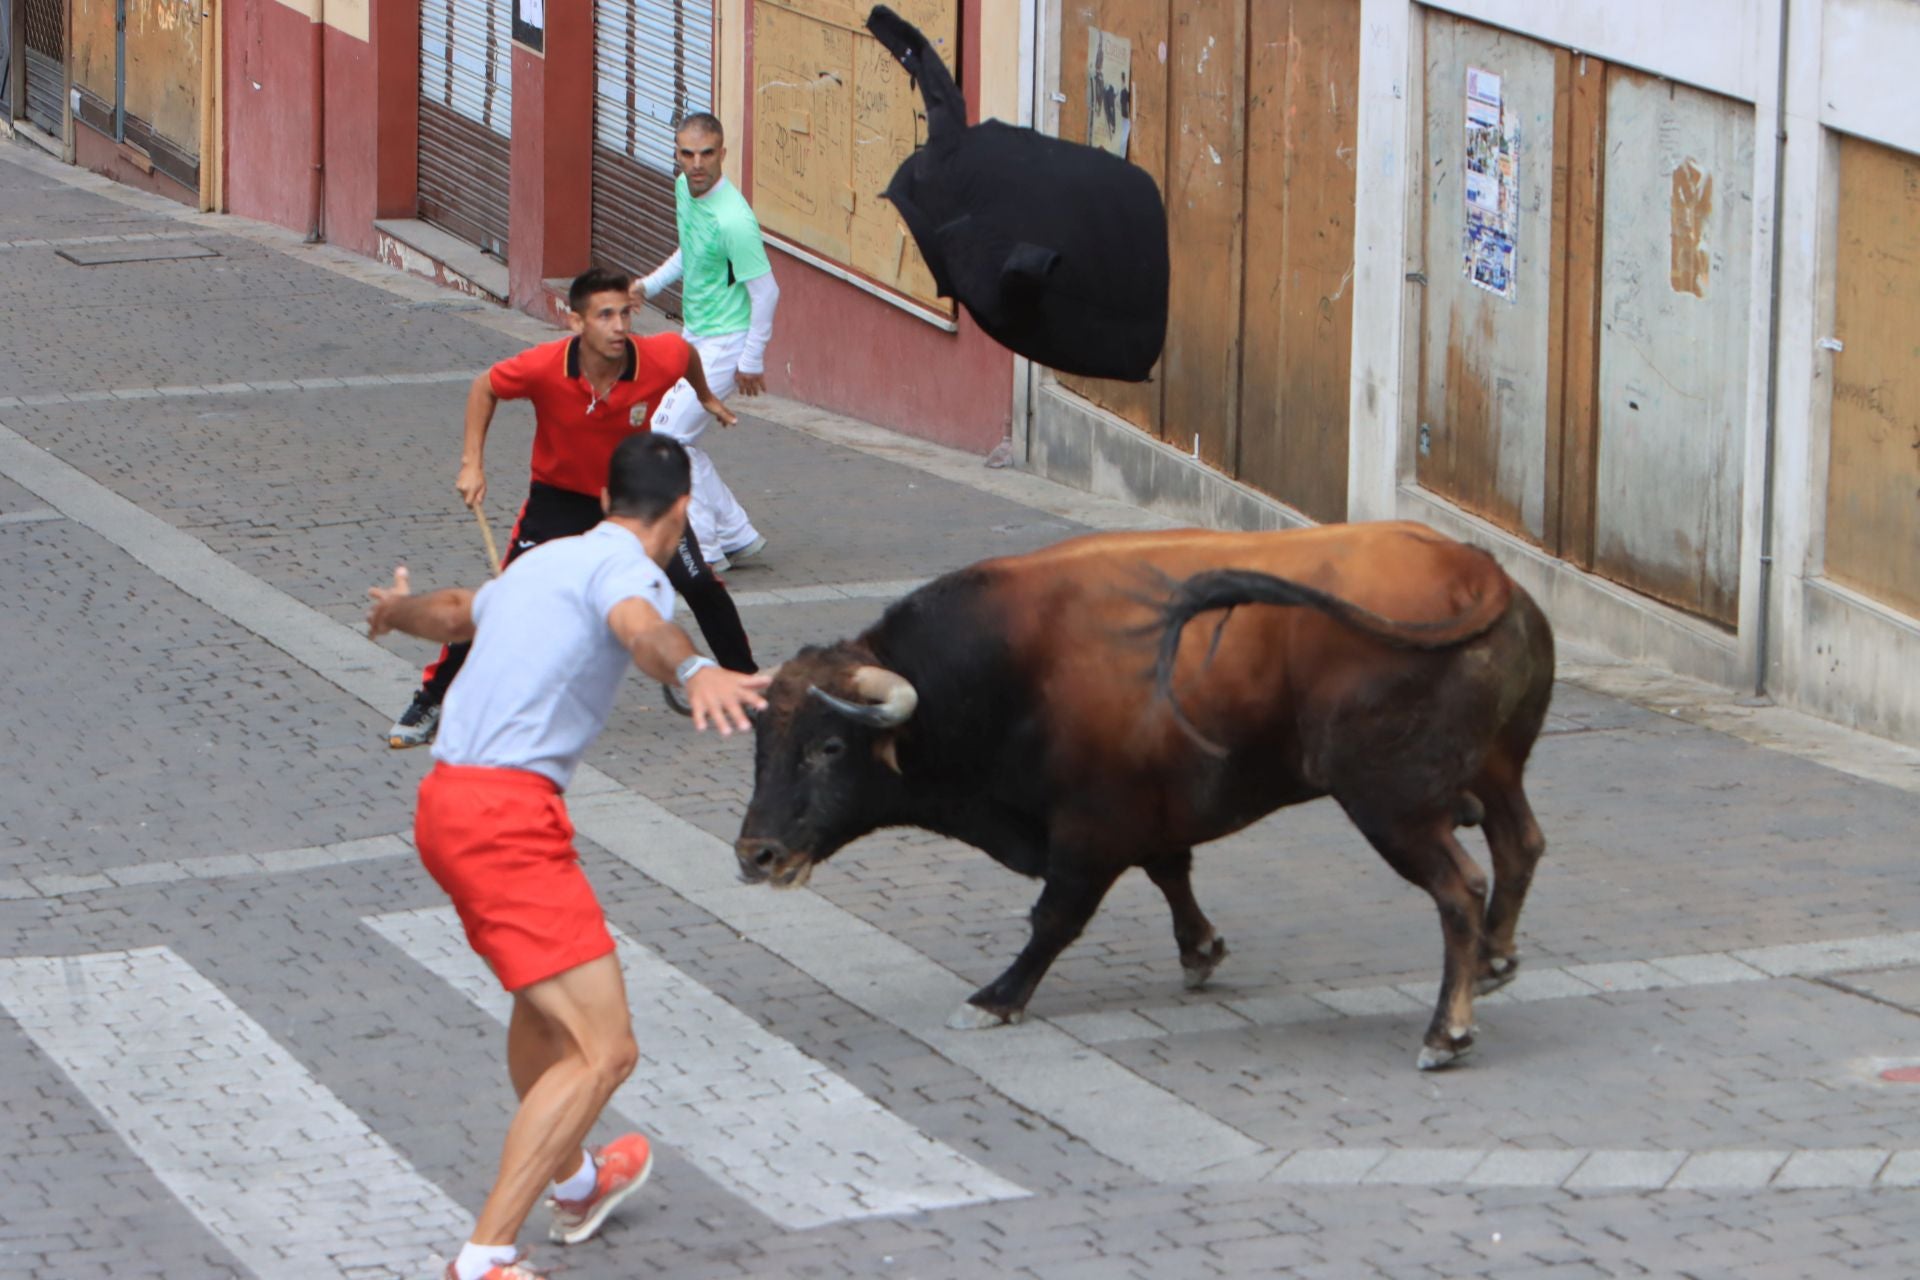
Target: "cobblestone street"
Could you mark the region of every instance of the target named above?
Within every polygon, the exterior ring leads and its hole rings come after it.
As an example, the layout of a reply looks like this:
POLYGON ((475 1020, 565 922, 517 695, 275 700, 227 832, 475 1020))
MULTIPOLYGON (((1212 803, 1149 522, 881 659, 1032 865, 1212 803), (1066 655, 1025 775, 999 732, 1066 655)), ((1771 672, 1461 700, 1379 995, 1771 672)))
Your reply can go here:
MULTIPOLYGON (((1019 951, 1036 887, 973 850, 912 830, 869 836, 788 895, 736 883, 731 847, 751 785, 752 743, 693 732, 636 676, 569 797, 587 869, 620 936, 642 1061, 608 1118, 656 1136, 660 1158, 649 1189, 589 1245, 534 1250, 568 1280, 632 1277, 1421 1277, 1910 1277, 1920 1272, 1920 1086, 1881 1073, 1920 1060, 1920 753, 1568 645, 1528 788, 1550 844, 1521 924, 1522 976, 1480 1007, 1479 1043, 1461 1067, 1426 1075, 1413 1068, 1442 961, 1432 903, 1392 874, 1330 801, 1285 811, 1198 853, 1194 888, 1233 951, 1209 987, 1185 992, 1162 895, 1130 874, 1045 980, 1022 1027, 955 1033, 946 1016, 1019 951)), ((417 1278, 466 1237, 514 1101, 499 1058, 506 1004, 410 846, 413 791, 430 760, 384 743, 429 648, 405 637, 364 638, 364 592, 406 562, 418 588, 478 583, 486 569, 478 531, 452 490, 466 382, 551 330, 290 232, 179 207, 0 143, 0 586, 5 716, 0 718, 0 1277, 417 1278), (57 251, 89 249, 198 245, 214 256, 80 266, 57 251)), ((762 662, 857 633, 911 586, 959 566, 1097 528, 1156 527, 1145 513, 784 400, 735 401, 740 426, 703 440, 771 545, 727 576, 762 662)), ((505 405, 489 448, 490 521, 503 538, 522 484, 531 413, 505 405)))

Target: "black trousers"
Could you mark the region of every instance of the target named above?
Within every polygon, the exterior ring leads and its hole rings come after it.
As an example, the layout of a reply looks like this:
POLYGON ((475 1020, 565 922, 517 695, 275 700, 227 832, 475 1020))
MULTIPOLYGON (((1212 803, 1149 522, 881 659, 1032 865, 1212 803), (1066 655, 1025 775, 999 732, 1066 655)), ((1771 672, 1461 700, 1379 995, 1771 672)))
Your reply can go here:
MULTIPOLYGON (((690 527, 665 566, 666 575, 680 596, 686 600, 715 659, 727 669, 751 674, 758 669, 736 607, 726 588, 707 565, 690 527)), ((549 540, 586 533, 601 521, 603 514, 598 495, 585 495, 534 481, 512 533, 504 561, 509 565, 521 554, 549 540)), ((447 645, 422 674, 422 693, 425 701, 437 706, 465 662, 469 644, 447 645)))

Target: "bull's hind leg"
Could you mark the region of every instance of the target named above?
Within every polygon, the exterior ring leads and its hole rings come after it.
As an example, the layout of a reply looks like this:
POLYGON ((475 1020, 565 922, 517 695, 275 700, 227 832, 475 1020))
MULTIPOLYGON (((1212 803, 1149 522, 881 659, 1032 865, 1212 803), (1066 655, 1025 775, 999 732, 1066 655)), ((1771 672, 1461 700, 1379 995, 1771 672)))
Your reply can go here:
POLYGON ((1042 977, 1064 948, 1077 938, 1119 873, 1097 868, 1076 874, 1050 876, 1031 913, 1032 935, 1028 944, 1004 974, 975 993, 948 1019, 948 1027, 962 1031, 1022 1021, 1027 1004, 1042 977))
POLYGON ((1494 887, 1486 913, 1477 972, 1478 989, 1484 994, 1511 982, 1519 966, 1515 934, 1517 922, 1538 862, 1545 850, 1545 840, 1517 776, 1490 765, 1477 789, 1485 801, 1486 817, 1483 826, 1494 869, 1494 887))
POLYGON ((1375 819, 1348 807, 1348 811, 1389 865, 1409 882, 1427 890, 1438 908, 1443 932, 1444 965, 1439 997, 1416 1064, 1424 1071, 1450 1064, 1473 1044, 1473 981, 1480 952, 1486 897, 1485 879, 1452 835, 1453 814, 1450 810, 1408 819, 1375 819))
POLYGON ((1164 894, 1171 910, 1175 937, 1188 989, 1197 989, 1204 985, 1228 952, 1224 939, 1218 935, 1197 904, 1191 885, 1192 849, 1185 848, 1145 863, 1144 868, 1151 880, 1164 894))

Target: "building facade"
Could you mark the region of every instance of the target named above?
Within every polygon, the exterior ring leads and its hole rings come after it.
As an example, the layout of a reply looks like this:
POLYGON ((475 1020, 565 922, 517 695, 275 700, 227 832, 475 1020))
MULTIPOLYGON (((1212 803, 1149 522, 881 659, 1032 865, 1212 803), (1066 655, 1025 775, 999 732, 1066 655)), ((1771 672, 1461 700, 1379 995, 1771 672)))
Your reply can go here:
POLYGON ((1156 380, 1139 386, 1090 383, 1022 370, 1018 452, 1035 470, 1203 523, 1274 527, 1325 519, 1417 518, 1491 548, 1542 601, 1563 636, 1736 687, 1754 688, 1871 732, 1920 744, 1920 278, 1920 86, 1899 71, 1920 49, 1920 6, 1904 0, 1703 0, 1681 7, 1595 0, 1200 0, 1049 0, 1038 25, 1041 126, 1082 141, 1125 135, 1129 156, 1162 182, 1173 232, 1172 332, 1156 380), (1105 119, 1116 66, 1125 68, 1131 118, 1105 119))
POLYGON ((860 0, 3 0, 8 126, 77 161, 183 199, 299 229, 507 305, 556 316, 559 285, 593 261, 645 272, 672 249, 672 129, 690 111, 713 110, 728 129, 728 171, 762 216, 783 298, 769 381, 781 393, 980 454, 1011 436, 1015 460, 1039 472, 1202 524, 1263 528, 1342 519, 1418 518, 1492 548, 1542 601, 1564 636, 1729 685, 1759 689, 1843 722, 1920 744, 1920 107, 1920 5, 1911 0, 1694 0, 1686 6, 1570 0, 898 0, 953 64, 972 110, 1110 149, 1153 174, 1168 203, 1173 268, 1169 342, 1151 381, 1133 385, 1057 376, 1008 355, 935 291, 910 237, 878 193, 925 132, 916 90, 864 31, 860 0))

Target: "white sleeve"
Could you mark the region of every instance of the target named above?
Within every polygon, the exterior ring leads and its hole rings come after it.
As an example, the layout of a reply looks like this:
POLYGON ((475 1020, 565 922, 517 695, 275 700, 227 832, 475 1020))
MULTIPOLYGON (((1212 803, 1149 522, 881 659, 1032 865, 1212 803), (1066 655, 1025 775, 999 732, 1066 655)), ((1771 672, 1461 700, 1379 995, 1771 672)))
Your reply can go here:
POLYGON ((682 252, 677 247, 672 255, 656 270, 642 279, 643 294, 650 299, 680 280, 683 272, 682 252))
POLYGON ((738 366, 740 373, 757 374, 764 372, 764 354, 771 337, 779 293, 773 272, 769 271, 743 283, 751 302, 750 324, 738 366))

